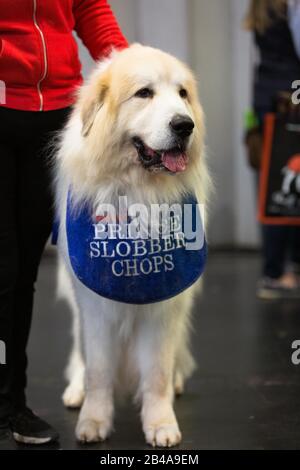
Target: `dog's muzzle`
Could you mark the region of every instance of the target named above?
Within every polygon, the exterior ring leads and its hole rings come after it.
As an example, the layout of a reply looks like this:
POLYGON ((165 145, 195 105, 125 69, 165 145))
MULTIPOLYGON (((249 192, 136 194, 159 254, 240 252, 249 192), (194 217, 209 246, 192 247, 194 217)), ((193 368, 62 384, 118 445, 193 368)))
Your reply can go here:
POLYGON ((139 160, 144 168, 152 172, 158 173, 159 172, 166 171, 173 174, 179 173, 185 171, 188 163, 188 158, 183 144, 179 144, 175 147, 169 149, 159 150, 155 150, 149 147, 138 137, 133 137, 133 144, 137 150, 139 160))

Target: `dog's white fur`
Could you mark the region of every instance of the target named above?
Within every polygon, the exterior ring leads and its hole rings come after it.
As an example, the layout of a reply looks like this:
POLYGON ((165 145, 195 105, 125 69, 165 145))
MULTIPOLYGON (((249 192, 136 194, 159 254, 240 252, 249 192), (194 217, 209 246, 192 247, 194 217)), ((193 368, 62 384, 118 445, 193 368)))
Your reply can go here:
POLYGON ((190 70, 175 58, 161 51, 139 45, 133 45, 127 50, 113 54, 111 58, 99 64, 88 82, 81 90, 73 113, 62 135, 57 157, 57 209, 60 222, 58 246, 66 271, 60 268, 59 281, 68 291, 74 290, 76 300, 72 306, 74 313, 74 346, 67 372, 69 383, 63 397, 66 406, 75 407, 82 405, 76 431, 77 439, 83 442, 105 440, 113 429, 114 393, 117 385, 125 392, 130 385, 141 405, 142 424, 147 442, 153 445, 170 446, 180 443, 181 435, 173 408, 173 394, 182 392, 185 380, 194 369, 194 362, 189 350, 189 337, 190 315, 194 295, 199 287, 199 282, 179 295, 169 300, 149 305, 127 305, 103 298, 86 288, 74 275, 68 257, 65 223, 67 190, 71 185, 76 205, 87 199, 95 203, 116 203, 119 194, 126 194, 129 204, 137 202, 146 204, 179 201, 186 192, 193 191, 201 204, 205 204, 209 181, 203 150, 204 123, 202 109, 197 98, 196 83, 190 70), (164 173, 150 173, 138 162, 137 153, 131 138, 137 134, 150 147, 157 149, 170 148, 172 137, 169 124, 175 114, 188 115, 195 121, 195 128, 188 145, 189 164, 185 172, 174 176, 164 173), (150 85, 155 91, 154 98, 145 100, 135 97, 136 90, 150 85), (188 98, 183 99, 178 93, 181 86, 188 91, 188 98), (84 356, 81 350, 81 332, 83 336, 84 356))

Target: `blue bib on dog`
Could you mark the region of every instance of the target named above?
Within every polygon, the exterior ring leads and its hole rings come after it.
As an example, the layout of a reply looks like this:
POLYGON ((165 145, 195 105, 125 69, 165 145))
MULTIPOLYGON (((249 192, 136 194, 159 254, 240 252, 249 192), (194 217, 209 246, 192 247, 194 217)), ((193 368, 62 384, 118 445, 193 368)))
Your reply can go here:
POLYGON ((146 304, 166 300, 177 295, 192 285, 202 275, 207 257, 207 248, 199 209, 193 196, 188 197, 179 205, 182 209, 181 215, 170 214, 168 235, 161 230, 156 238, 150 237, 128 238, 128 227, 129 219, 126 213, 126 221, 121 230, 118 224, 118 230, 107 221, 103 222, 100 218, 92 214, 91 208, 86 204, 78 210, 73 208, 70 192, 68 198, 66 218, 66 228, 69 256, 72 268, 78 279, 87 287, 99 295, 112 300, 133 304, 146 304), (190 230, 193 230, 195 236, 196 219, 202 233, 195 245, 191 245, 190 230), (187 229, 183 230, 186 218, 193 219, 189 227, 189 237, 187 237, 187 229), (187 214, 184 209, 184 204, 188 209, 187 214))

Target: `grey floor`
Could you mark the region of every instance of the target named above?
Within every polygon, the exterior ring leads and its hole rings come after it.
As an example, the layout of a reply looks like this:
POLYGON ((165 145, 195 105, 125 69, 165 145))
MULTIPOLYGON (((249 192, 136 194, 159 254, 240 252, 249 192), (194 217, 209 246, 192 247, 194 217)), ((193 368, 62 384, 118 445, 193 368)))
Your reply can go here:
MULTIPOLYGON (((298 301, 286 301, 266 303, 256 300, 255 287, 259 271, 259 257, 255 254, 210 254, 205 283, 204 295, 196 304, 194 314, 193 350, 198 362, 198 370, 190 382, 185 395, 176 402, 176 410, 183 434, 182 449, 287 449, 300 448, 300 367, 291 364, 291 342, 300 338, 300 306, 298 301)), ((63 370, 66 362, 70 344, 68 307, 63 303, 56 303, 54 296, 56 258, 48 255, 44 257, 38 281, 34 319, 29 349, 30 364, 28 393, 30 405, 41 415, 52 423, 61 432, 60 449, 76 449, 81 447, 75 443, 74 434, 77 412, 64 409, 60 399, 64 387, 63 370)), ((129 404, 117 411, 116 431, 109 441, 92 447, 98 449, 147 449, 143 439, 137 410, 129 404)))

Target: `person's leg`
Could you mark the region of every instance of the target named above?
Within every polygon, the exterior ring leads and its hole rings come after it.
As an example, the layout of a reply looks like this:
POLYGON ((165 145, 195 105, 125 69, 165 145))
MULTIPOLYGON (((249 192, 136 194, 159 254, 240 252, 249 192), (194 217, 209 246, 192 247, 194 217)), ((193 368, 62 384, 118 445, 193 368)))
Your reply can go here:
POLYGON ((3 343, 5 353, 4 364, 0 362, 0 428, 7 420, 11 411, 11 385, 13 373, 13 356, 12 333, 13 326, 14 292, 17 278, 18 264, 18 250, 16 232, 16 162, 15 153, 11 145, 7 141, 3 141, 5 132, 2 126, 0 129, 0 158, 1 162, 0 175, 0 211, 1 215, 0 220, 0 339, 3 343))
POLYGON ((276 299, 286 297, 298 297, 299 293, 297 283, 294 276, 289 273, 287 268, 288 264, 288 253, 290 246, 290 226, 263 226, 263 277, 258 285, 257 294, 259 298, 266 299, 276 299))
POLYGON ((265 225, 263 228, 263 276, 273 279, 279 279, 284 273, 286 259, 288 238, 289 236, 288 227, 284 226, 280 226, 265 225))
POLYGON ((10 426, 16 440, 29 443, 44 443, 57 438, 57 434, 47 423, 40 419, 25 407, 26 365, 26 348, 31 322, 34 285, 42 252, 51 230, 52 216, 52 200, 50 188, 50 170, 43 147, 49 142, 50 134, 61 129, 68 115, 69 110, 62 110, 45 113, 33 113, 0 108, 0 150, 1 160, 0 183, 0 208, 1 212, 0 225, 0 340, 5 341, 7 347, 6 366, 0 365, 0 419, 9 418, 10 426), (3 147, 2 142, 4 136, 9 144, 3 147), (15 145, 15 154, 11 150, 11 145, 15 145))
POLYGON ((18 224, 19 270, 15 291, 14 320, 13 336, 14 344, 14 363, 16 364, 12 392, 15 409, 22 409, 26 403, 25 395, 27 362, 26 349, 31 325, 34 293, 38 270, 43 250, 51 231, 52 225, 53 202, 50 189, 50 170, 47 166, 42 150, 42 141, 38 138, 27 144, 25 149, 19 154, 19 186, 17 216, 18 224))
POLYGON ((19 258, 19 272, 15 291, 14 326, 13 333, 15 369, 12 392, 14 405, 17 410, 25 407, 26 403, 25 395, 27 359, 26 350, 31 324, 35 283, 37 278, 38 270, 44 247, 51 232, 53 217, 53 202, 51 172, 48 153, 45 149, 54 132, 60 130, 65 121, 67 114, 66 109, 44 113, 35 113, 30 116, 31 120, 30 128, 24 123, 23 133, 24 140, 19 148, 18 163, 18 190, 17 211, 19 258))
POLYGON ((299 277, 300 275, 300 227, 298 226, 294 226, 296 227, 291 227, 290 232, 290 257, 291 267, 294 274, 299 277))

